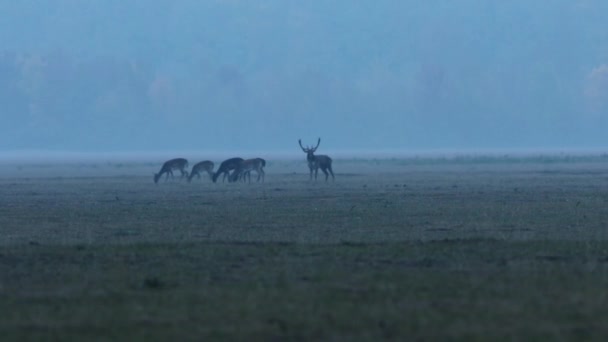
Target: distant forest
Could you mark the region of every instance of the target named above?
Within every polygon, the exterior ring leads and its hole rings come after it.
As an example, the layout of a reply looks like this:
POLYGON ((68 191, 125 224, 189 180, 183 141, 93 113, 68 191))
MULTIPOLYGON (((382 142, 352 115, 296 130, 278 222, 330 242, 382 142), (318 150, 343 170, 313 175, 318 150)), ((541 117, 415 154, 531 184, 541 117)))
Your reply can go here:
POLYGON ((276 148, 299 137, 331 137, 334 148, 439 147, 506 147, 570 145, 595 146, 604 144, 608 119, 608 1, 432 1, 178 1, 0 1, 0 119, 0 149, 43 148, 100 150, 174 148, 212 148, 220 146, 276 148))

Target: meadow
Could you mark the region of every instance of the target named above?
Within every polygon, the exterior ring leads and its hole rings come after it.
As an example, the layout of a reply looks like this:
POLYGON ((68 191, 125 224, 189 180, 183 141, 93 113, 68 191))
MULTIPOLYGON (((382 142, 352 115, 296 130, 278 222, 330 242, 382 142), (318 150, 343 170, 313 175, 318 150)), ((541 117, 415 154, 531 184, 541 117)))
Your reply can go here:
POLYGON ((309 182, 305 160, 268 160, 265 183, 239 184, 213 183, 208 179, 152 183, 152 173, 159 169, 160 163, 108 163, 0 165, 0 335, 7 340, 283 340, 511 340, 515 339, 604 340, 608 335, 608 170, 608 157, 541 157, 335 159, 336 182, 309 182))

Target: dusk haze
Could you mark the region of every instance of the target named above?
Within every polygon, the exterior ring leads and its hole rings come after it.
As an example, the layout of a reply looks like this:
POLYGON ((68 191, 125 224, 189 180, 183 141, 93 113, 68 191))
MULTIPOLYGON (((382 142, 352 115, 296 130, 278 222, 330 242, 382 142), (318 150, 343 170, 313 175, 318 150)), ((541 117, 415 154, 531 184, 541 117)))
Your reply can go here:
POLYGON ((312 341, 608 341, 608 0, 0 0, 0 341, 312 341))

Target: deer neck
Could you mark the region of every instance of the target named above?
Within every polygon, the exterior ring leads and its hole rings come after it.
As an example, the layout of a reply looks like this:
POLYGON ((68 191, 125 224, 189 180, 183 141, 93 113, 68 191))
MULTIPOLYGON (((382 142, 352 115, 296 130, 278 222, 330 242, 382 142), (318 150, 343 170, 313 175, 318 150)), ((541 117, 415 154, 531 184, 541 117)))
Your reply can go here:
POLYGON ((307 160, 310 164, 311 163, 315 162, 315 157, 313 153, 311 152, 310 151, 307 155, 307 160))

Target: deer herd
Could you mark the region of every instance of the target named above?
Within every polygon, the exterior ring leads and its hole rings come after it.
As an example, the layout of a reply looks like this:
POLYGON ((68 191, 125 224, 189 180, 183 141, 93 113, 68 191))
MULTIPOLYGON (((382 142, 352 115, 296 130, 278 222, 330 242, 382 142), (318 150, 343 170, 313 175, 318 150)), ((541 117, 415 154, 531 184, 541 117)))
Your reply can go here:
MULTIPOLYGON (((264 182, 265 176, 264 168, 267 162, 261 158, 244 159, 239 157, 235 157, 223 161, 215 172, 213 171, 215 164, 211 161, 207 160, 196 163, 192 168, 190 172, 186 171, 189 164, 187 159, 181 158, 177 158, 166 161, 162 166, 159 172, 154 174, 154 182, 158 183, 159 179, 165 174, 165 182, 169 177, 174 178, 173 171, 179 171, 181 175, 180 180, 186 178, 189 183, 196 176, 201 180, 201 172, 206 172, 215 184, 221 175, 223 183, 227 178, 229 182, 247 181, 251 184, 251 171, 255 171, 257 175, 257 182, 261 181, 264 182)), ((307 161, 310 174, 310 180, 312 181, 314 171, 314 178, 316 182, 319 167, 325 175, 325 181, 327 181, 330 173, 333 181, 335 179, 332 167, 332 159, 326 155, 315 155, 314 153, 320 145, 320 137, 315 147, 304 147, 301 142, 301 138, 298 142, 303 152, 307 154, 307 161)))

